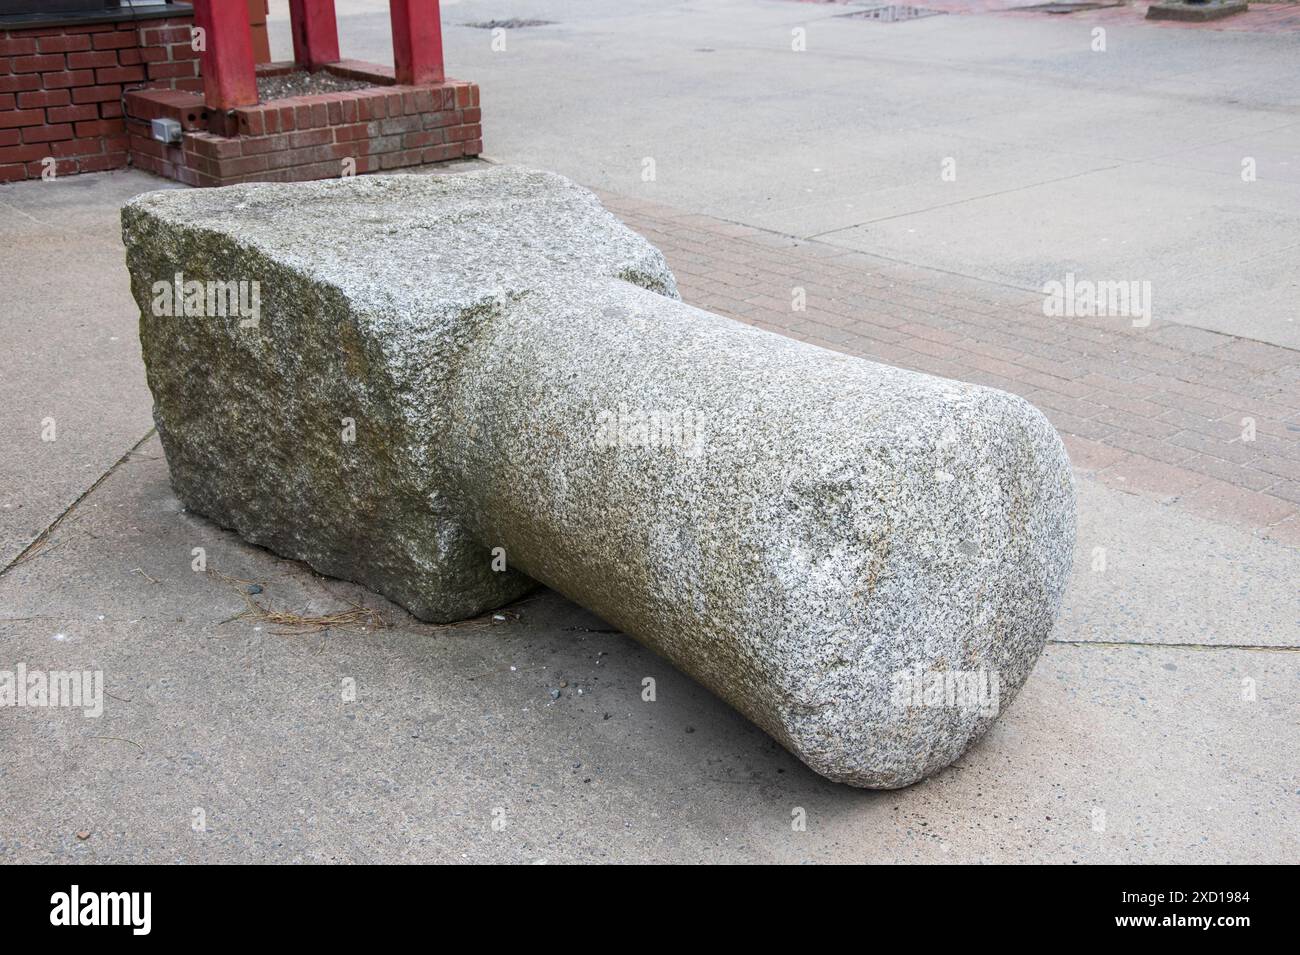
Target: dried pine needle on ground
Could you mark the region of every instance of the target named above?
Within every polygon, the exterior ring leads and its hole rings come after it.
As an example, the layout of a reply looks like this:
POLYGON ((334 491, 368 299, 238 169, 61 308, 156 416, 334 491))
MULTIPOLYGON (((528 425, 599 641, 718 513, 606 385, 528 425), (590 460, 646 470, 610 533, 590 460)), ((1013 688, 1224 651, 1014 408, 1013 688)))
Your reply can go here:
POLYGON ((228 619, 252 620, 281 628, 270 632, 286 635, 298 635, 334 629, 357 633, 366 633, 376 630, 388 629, 391 625, 385 616, 377 611, 349 601, 350 608, 323 614, 309 614, 279 609, 259 603, 247 589, 257 582, 232 577, 211 569, 210 574, 237 590, 248 606, 246 610, 228 619))
MULTIPOLYGON (((215 570, 209 570, 208 573, 236 590, 248 606, 245 610, 227 619, 223 623, 238 619, 255 621, 281 628, 270 632, 282 635, 299 635, 335 629, 356 633, 364 633, 392 628, 392 623, 381 612, 350 601, 349 608, 324 614, 308 614, 279 609, 258 602, 247 588, 256 586, 260 592, 262 585, 255 581, 236 578, 215 570)), ((488 612, 476 618, 449 624, 423 624, 437 630, 449 629, 468 630, 489 628, 517 620, 520 615, 517 611, 504 609, 488 612)), ((529 597, 518 603, 523 604, 534 598, 529 597)))

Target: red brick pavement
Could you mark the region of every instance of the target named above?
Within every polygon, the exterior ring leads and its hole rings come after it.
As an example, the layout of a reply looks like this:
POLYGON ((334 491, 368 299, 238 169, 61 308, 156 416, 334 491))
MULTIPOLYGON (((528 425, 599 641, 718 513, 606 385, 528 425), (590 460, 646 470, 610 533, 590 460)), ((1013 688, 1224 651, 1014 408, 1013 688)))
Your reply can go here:
MULTIPOLYGON (((1248 11, 1223 19, 1204 22, 1191 22, 1145 19, 1149 3, 1131 3, 1121 6, 1061 15, 1045 14, 1013 8, 1044 0, 1016 0, 999 12, 1021 18, 1043 16, 1073 21, 1098 23, 1104 26, 1141 23, 1155 28, 1196 29, 1224 32, 1244 32, 1278 34, 1300 32, 1300 3, 1267 3, 1250 2, 1248 11)), ((964 0, 941 0, 942 8, 966 6, 964 0)), ((928 5, 925 0, 917 0, 922 5, 928 5)), ((950 12, 972 12, 954 9, 950 12)))
MULTIPOLYGON (((1048 0, 907 0, 907 5, 961 15, 994 15, 1076 22, 1091 22, 1105 25, 1144 24, 1154 28, 1191 29, 1232 32, 1283 33, 1300 32, 1300 3, 1292 2, 1262 3, 1251 0, 1248 11, 1224 19, 1205 22, 1188 22, 1163 20, 1149 21, 1145 18, 1150 2, 1129 2, 1121 6, 1079 11, 1068 14, 1052 14, 1024 9, 1048 0)), ((845 4, 849 0, 801 0, 831 8, 845 4)), ((882 6, 892 0, 880 0, 882 6)))
POLYGON ((1049 318, 1043 315, 1041 293, 987 283, 781 235, 629 197, 604 194, 606 206, 664 251, 687 302, 784 335, 902 367, 995 387, 1019 394, 1043 410, 1063 436, 1074 465, 1116 488, 1172 499, 1202 516, 1265 529, 1269 536, 1300 544, 1300 352, 1154 319, 1148 328, 1134 329, 1128 319, 1049 318), (794 310, 795 289, 804 290, 806 310, 794 310), (1254 423, 1254 440, 1244 439, 1248 418, 1254 423))

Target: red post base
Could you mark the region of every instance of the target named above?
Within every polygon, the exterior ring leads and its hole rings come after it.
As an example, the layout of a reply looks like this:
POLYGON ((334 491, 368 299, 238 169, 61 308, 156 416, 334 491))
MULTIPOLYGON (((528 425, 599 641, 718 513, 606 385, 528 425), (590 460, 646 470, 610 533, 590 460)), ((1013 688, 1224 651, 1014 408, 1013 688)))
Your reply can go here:
POLYGON ((200 51, 201 71, 204 83, 205 105, 210 109, 222 111, 258 103, 256 69, 247 7, 245 3, 235 3, 228 0, 194 0, 195 27, 203 30, 204 49, 200 51))
POLYGON ((438 0, 390 0, 390 10, 396 79, 399 84, 418 85, 441 83, 445 79, 439 5, 438 0))
POLYGON ((312 73, 325 64, 340 61, 339 44, 334 0, 290 0, 290 13, 295 62, 312 73))

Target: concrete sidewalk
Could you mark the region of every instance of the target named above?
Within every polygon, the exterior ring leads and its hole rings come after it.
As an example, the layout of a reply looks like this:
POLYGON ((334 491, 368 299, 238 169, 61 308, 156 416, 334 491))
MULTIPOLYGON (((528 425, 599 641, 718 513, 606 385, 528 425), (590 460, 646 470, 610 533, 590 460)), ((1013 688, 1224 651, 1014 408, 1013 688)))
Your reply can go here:
POLYGON ((492 619, 444 629, 421 625, 373 596, 247 546, 177 508, 156 441, 149 441, 58 528, 45 552, 0 577, 5 656, 38 668, 102 668, 110 696, 99 720, 68 711, 0 713, 6 758, 0 768, 0 857, 8 861, 236 862, 623 861, 1285 862, 1295 859, 1295 652, 1216 648, 1207 641, 1259 640, 1249 620, 1282 613, 1297 570, 1294 555, 1196 519, 1175 520, 1156 506, 1086 481, 1081 484, 1082 537, 1117 541, 1107 574, 1076 574, 1063 623, 1020 697, 988 736, 952 768, 906 791, 870 792, 835 786, 808 771, 753 725, 639 645, 555 595, 543 594, 492 619), (266 604, 318 613, 358 602, 382 608, 395 624, 384 632, 289 635, 234 616, 246 607, 239 590, 189 568, 192 547, 206 547, 211 569, 262 583, 266 604), (1160 637, 1176 595, 1150 601, 1142 588, 1163 573, 1177 573, 1180 618, 1204 623, 1173 635, 1208 642, 1198 650, 1139 643, 1160 637), (658 702, 641 702, 641 679, 657 679, 658 702), (1228 579, 1242 588, 1216 594, 1203 583, 1228 579), (807 811, 807 831, 791 831, 792 812, 807 811), (356 702, 341 699, 345 680, 355 681, 356 702), (1256 699, 1242 699, 1246 679, 1254 681, 1256 699))

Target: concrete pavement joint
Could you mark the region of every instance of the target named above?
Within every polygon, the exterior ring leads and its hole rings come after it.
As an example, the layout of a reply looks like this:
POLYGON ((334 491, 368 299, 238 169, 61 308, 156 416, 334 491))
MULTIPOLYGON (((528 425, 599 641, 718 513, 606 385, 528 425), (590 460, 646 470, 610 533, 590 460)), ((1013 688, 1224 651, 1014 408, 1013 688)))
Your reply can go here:
POLYGON ((1027 190, 1109 171, 1142 162, 1142 160, 1127 160, 1112 165, 1084 171, 1060 177, 1026 184, 1012 188, 907 211, 864 221, 813 234, 804 238, 812 240, 872 224, 898 219, 991 198, 1019 193, 1027 190))
POLYGON ((1300 652, 1300 646, 1283 646, 1240 644, 1165 643, 1161 642, 1080 640, 1062 640, 1053 638, 1048 640, 1048 644, 1067 646, 1092 646, 1109 648, 1134 647, 1185 650, 1226 650, 1300 652))
MULTIPOLYGON (((831 233, 822 233, 812 236, 801 236, 720 216, 709 216, 716 221, 748 229, 777 238, 788 239, 796 243, 814 243, 847 255, 866 257, 955 277, 989 286, 1035 295, 1042 295, 1041 289, 1007 283, 938 267, 918 264, 905 259, 896 258, 875 252, 864 252, 822 240, 817 236, 831 233)), ((615 194, 589 185, 603 198, 642 201, 639 197, 615 194)), ((497 164, 501 160, 491 160, 497 164)))
MULTIPOLYGON (((47 228, 64 235, 69 235, 72 231, 52 222, 38 218, 12 203, 0 199, 0 205, 12 211, 38 225, 47 228)), ((84 241, 88 240, 94 244, 106 248, 110 248, 116 253, 121 252, 121 244, 117 239, 109 240, 102 239, 97 235, 88 235, 81 232, 76 233, 79 240, 84 241)))
POLYGON ((131 456, 153 436, 156 429, 151 427, 148 432, 130 448, 109 468, 102 474, 87 488, 43 530, 16 557, 0 570, 0 578, 15 567, 29 559, 44 544, 63 521, 67 517, 91 494, 120 467, 129 460, 131 456))
POLYGON ((41 220, 31 215, 24 210, 16 206, 11 203, 0 200, 0 204, 39 225, 53 227, 50 223, 41 220))

